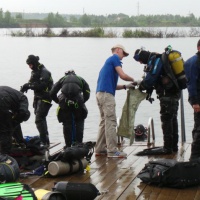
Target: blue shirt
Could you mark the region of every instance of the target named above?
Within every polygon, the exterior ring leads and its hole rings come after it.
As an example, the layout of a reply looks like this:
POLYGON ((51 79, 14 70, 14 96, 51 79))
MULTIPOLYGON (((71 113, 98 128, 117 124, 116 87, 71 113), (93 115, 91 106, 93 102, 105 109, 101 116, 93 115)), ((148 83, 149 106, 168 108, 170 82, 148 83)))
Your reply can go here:
POLYGON ((184 63, 184 68, 187 79, 187 87, 189 95, 189 102, 192 104, 190 105, 199 104, 200 102, 200 65, 198 61, 198 57, 199 56, 195 55, 190 58, 184 63))
POLYGON ((114 97, 117 85, 119 75, 115 69, 117 66, 121 66, 122 68, 122 63, 118 55, 114 54, 112 56, 108 58, 103 66, 100 71, 98 79, 97 84, 96 92, 106 92, 112 94, 114 97))

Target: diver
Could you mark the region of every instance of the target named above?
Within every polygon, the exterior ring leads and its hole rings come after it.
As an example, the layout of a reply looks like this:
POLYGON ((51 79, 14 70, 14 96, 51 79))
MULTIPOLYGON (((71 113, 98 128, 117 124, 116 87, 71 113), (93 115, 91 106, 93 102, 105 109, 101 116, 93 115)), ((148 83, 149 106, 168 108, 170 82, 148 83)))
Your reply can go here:
POLYGON ((55 83, 50 93, 52 100, 59 104, 57 118, 58 116, 58 121, 63 123, 63 133, 65 141, 65 148, 74 145, 78 143, 82 143, 83 139, 84 127, 84 122, 87 116, 88 112, 85 103, 90 97, 90 89, 88 83, 81 77, 77 75, 76 74, 74 70, 70 70, 66 72, 65 73, 64 77, 63 77, 55 83), (58 91, 61 90, 61 94, 57 95, 58 91))
POLYGON ((48 128, 46 118, 51 107, 52 106, 51 101, 52 101, 50 97, 49 91, 50 91, 53 85, 53 80, 51 74, 45 67, 43 64, 39 63, 39 56, 29 55, 26 61, 27 64, 32 71, 31 74, 30 80, 21 87, 21 92, 26 92, 30 89, 34 91, 34 100, 33 105, 35 116, 35 123, 37 128, 39 132, 41 142, 41 146, 47 147, 50 145, 48 128))

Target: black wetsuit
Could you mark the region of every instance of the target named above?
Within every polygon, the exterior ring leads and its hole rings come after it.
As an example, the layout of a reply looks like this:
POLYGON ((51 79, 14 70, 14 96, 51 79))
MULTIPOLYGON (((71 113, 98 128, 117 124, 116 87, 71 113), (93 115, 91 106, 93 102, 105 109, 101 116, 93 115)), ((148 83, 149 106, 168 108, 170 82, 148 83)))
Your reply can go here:
POLYGON ((29 89, 32 89, 34 92, 34 100, 33 104, 35 116, 35 120, 36 126, 39 132, 41 141, 44 145, 49 145, 49 136, 46 118, 48 114, 50 107, 52 106, 51 101, 52 101, 50 97, 49 91, 51 90, 53 84, 53 80, 52 79, 51 74, 42 64, 38 63, 38 65, 32 68, 31 77, 29 81, 29 89))
MULTIPOLYGON (((20 123, 28 120, 30 116, 30 111, 29 113, 28 106, 29 106, 27 97, 22 93, 10 87, 6 86, 0 86, 0 145, 0 153, 4 154, 8 154, 10 152, 12 145, 12 136, 16 127, 20 126, 20 123)), ((22 136, 20 134, 20 140, 22 136)))
POLYGON ((177 86, 167 75, 165 69, 164 71, 164 66, 163 62, 161 58, 161 54, 151 54, 151 56, 148 61, 147 66, 147 72, 146 76, 142 82, 140 88, 144 88, 151 93, 155 88, 157 95, 157 96, 160 101, 160 113, 161 125, 163 132, 164 147, 161 151, 163 150, 163 153, 171 153, 174 151, 178 151, 178 137, 179 139, 178 130, 178 125, 177 114, 179 106, 179 100, 181 95, 181 91, 177 86))
POLYGON ((52 98, 55 102, 59 104, 58 113, 58 120, 63 123, 63 132, 65 140, 66 146, 68 147, 72 145, 74 143, 82 143, 83 137, 84 125, 84 121, 87 116, 88 111, 85 105, 85 102, 89 99, 90 95, 90 89, 88 84, 83 78, 78 76, 74 73, 68 73, 68 74, 59 80, 53 87, 50 93, 52 98), (60 89, 61 93, 57 98, 57 94, 60 89))

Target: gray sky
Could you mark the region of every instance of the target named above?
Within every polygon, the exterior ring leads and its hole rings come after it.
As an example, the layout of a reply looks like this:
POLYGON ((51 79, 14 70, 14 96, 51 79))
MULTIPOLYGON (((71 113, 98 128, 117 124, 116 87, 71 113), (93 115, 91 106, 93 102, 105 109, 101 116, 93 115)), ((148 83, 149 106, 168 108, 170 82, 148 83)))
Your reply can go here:
POLYGON ((200 0, 139 0, 0 0, 0 8, 2 8, 4 12, 8 10, 8 11, 13 12, 32 12, 47 13, 51 12, 55 13, 57 12, 60 14, 82 14, 84 13, 89 14, 102 15, 123 13, 129 15, 129 16, 141 14, 147 15, 164 14, 173 14, 173 15, 177 14, 182 16, 186 16, 190 13, 193 13, 196 17, 200 17, 200 0))

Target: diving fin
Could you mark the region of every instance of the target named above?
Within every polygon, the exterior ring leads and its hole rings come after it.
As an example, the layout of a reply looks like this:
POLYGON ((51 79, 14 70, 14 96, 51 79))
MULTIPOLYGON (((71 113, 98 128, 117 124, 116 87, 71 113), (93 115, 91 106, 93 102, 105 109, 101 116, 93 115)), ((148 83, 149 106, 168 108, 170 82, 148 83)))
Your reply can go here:
POLYGON ((0 197, 5 197, 2 199, 6 199, 14 198, 14 199, 19 197, 21 196, 23 200, 37 200, 37 199, 33 191, 28 185, 20 183, 3 183, 5 184, 0 184, 0 197))
POLYGON ((23 185, 20 183, 7 183, 3 184, 0 184, 0 197, 9 196, 13 196, 18 197, 20 195, 23 190, 23 185))
POLYGON ((164 155, 171 154, 172 152, 172 150, 165 149, 164 147, 154 147, 152 148, 144 149, 144 150, 137 153, 135 155, 139 156, 148 155, 164 155))
MULTIPOLYGON (((2 188, 3 186, 3 188, 12 186, 21 185, 23 185, 22 184, 18 182, 16 183, 6 183, 0 184, 0 188, 2 188)), ((22 187, 23 187, 24 186, 22 186, 22 187)))

